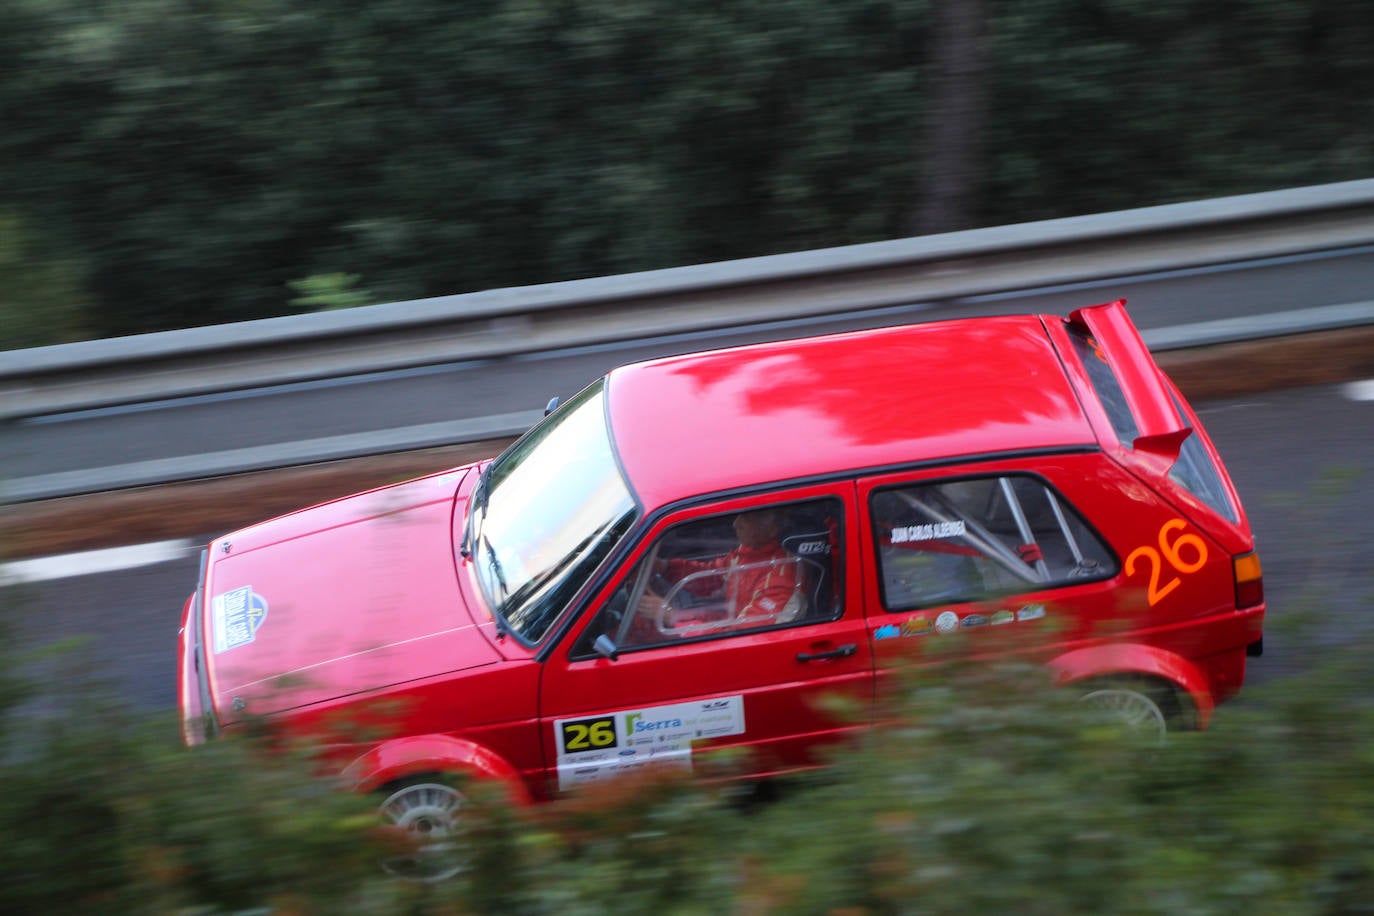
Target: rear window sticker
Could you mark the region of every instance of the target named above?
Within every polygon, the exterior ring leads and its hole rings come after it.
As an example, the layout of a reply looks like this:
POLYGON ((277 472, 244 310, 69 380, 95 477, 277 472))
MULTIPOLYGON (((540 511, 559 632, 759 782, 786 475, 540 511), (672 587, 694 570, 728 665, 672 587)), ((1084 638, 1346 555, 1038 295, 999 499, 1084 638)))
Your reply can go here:
POLYGON ((212 621, 216 654, 254 642, 256 631, 262 626, 268 612, 268 603, 263 596, 254 592, 250 586, 244 586, 215 596, 212 600, 212 621))
POLYGON ((895 544, 963 536, 967 530, 964 520, 955 521, 929 524, 923 524, 892 528, 890 537, 891 543, 895 544))
POLYGON ((629 710, 554 721, 559 789, 564 789, 609 778, 630 769, 650 764, 664 764, 690 772, 692 741, 745 733, 743 697, 739 695, 708 700, 629 710))

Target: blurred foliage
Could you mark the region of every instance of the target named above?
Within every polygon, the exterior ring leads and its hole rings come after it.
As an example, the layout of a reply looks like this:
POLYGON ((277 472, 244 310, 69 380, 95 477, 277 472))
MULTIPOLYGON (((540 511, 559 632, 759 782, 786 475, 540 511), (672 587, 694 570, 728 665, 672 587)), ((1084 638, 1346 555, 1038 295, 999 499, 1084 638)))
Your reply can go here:
MULTIPOLYGON (((795 0, 749 5, 647 0, 479 0, 461 5, 397 0, 8 0, 0 14, 0 203, 81 264, 91 334, 128 333, 285 314, 293 278, 357 272, 380 302, 891 238, 905 233, 920 185, 922 123, 927 107, 931 0, 869 0, 851 5, 795 0)), ((1356 177, 1374 167, 1374 22, 1363 0, 1024 0, 990 5, 985 156, 970 225, 989 225, 1356 177)), ((44 314, 57 309, 50 296, 25 307, 44 314)))
POLYGON ((241 735, 188 751, 172 745, 170 722, 139 720, 100 704, 66 716, 7 707, 0 820, 8 842, 0 905, 5 912, 136 913, 484 913, 521 914, 1063 912, 1318 914, 1356 911, 1374 897, 1374 688, 1362 645, 1335 652, 1318 673, 1251 694, 1221 711, 1209 732, 1176 734, 1165 745, 1141 743, 1096 717, 1068 691, 1051 687, 1042 668, 952 661, 927 667, 896 691, 886 712, 895 724, 868 733, 821 774, 784 785, 781 800, 755 804, 744 788, 644 772, 526 811, 511 811, 476 784, 461 853, 469 867, 453 880, 432 884, 384 878, 376 864, 383 851, 369 799, 338 791, 333 781, 310 776, 308 761, 241 735))
POLYGON ((314 275, 287 284, 298 295, 290 300, 291 305, 301 309, 313 311, 342 309, 371 304, 375 301, 369 291, 355 288, 360 278, 357 274, 331 273, 314 275))
POLYGON ((85 338, 80 271, 73 261, 56 254, 38 241, 15 214, 0 210, 0 350, 64 343, 85 338))

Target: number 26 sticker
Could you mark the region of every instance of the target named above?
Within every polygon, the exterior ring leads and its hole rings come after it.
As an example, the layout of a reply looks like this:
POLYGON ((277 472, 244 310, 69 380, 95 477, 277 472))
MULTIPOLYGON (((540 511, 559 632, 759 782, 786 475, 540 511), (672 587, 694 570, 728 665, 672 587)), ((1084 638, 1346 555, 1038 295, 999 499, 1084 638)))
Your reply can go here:
POLYGON ((1148 567, 1149 582, 1147 589, 1148 604, 1152 607, 1181 584, 1181 576, 1197 572, 1205 565, 1208 554, 1206 543, 1197 535, 1186 533, 1173 534, 1187 528, 1183 519, 1173 518, 1160 527, 1158 538, 1159 549, 1149 546, 1138 547, 1127 556, 1124 568, 1128 577, 1135 574, 1138 559, 1148 567))
POLYGON ((616 745, 617 741, 613 715, 566 722, 561 724, 564 753, 572 753, 603 749, 616 745))

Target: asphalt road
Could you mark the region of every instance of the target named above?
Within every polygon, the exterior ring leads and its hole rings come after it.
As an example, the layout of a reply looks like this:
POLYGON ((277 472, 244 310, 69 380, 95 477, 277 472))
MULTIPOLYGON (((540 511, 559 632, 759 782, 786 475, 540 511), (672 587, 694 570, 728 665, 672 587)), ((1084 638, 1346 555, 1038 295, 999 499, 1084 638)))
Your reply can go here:
POLYGON ((116 466, 136 468, 147 462, 169 463, 198 456, 388 430, 401 431, 523 412, 538 411, 552 395, 568 396, 615 365, 647 357, 760 340, 959 316, 1025 312, 1066 313, 1074 308, 1125 296, 1137 325, 1144 331, 1223 319, 1374 300, 1374 248, 1364 248, 1121 278, 1111 281, 937 303, 919 303, 867 313, 780 323, 738 331, 689 334, 496 360, 487 360, 42 417, 6 424, 0 431, 0 464, 10 484, 116 466))
MULTIPOLYGON (((1265 657, 1251 662, 1250 685, 1261 684, 1305 672, 1319 656, 1321 645, 1346 639, 1351 632, 1368 628, 1374 609, 1374 567, 1368 562, 1368 545, 1374 542, 1374 401, 1352 399, 1347 386, 1324 386, 1269 393, 1253 397, 1197 405, 1239 488, 1258 537, 1270 607, 1265 657)), ((82 654, 43 662, 50 677, 99 677, 114 697, 142 709, 168 709, 174 705, 175 635, 181 603, 195 584, 197 556, 189 549, 176 559, 138 568, 74 576, 0 588, 3 617, 15 620, 22 644, 37 647, 80 635, 84 642, 82 654)), ((210 531, 192 538, 202 542, 210 531)))

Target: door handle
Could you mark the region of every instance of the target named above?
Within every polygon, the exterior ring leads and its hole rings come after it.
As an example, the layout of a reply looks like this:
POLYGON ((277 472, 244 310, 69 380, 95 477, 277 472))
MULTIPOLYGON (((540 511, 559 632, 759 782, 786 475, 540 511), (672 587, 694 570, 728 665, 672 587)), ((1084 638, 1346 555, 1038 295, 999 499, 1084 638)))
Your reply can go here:
POLYGON ((831 650, 812 653, 805 652, 799 653, 796 657, 799 662, 808 662, 812 661, 848 657, 854 655, 857 651, 857 644, 845 644, 831 650))

